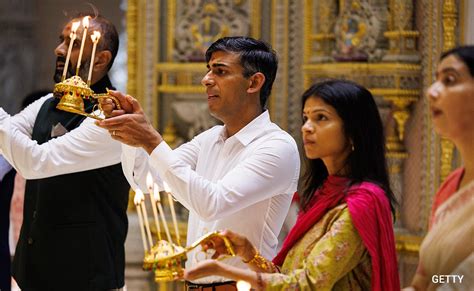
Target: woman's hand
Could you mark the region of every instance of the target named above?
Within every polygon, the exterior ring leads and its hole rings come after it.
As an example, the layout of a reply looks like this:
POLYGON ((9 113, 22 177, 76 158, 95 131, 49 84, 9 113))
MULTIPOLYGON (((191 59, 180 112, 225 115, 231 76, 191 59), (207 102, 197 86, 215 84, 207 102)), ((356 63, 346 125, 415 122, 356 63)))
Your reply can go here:
MULTIPOLYGON (((236 255, 241 257, 243 261, 248 261, 254 257, 256 252, 255 248, 246 237, 233 232, 229 230, 224 230, 219 234, 226 237, 231 243, 233 248, 236 255)), ((227 248, 223 239, 217 235, 202 243, 203 252, 214 248, 215 252, 212 258, 215 259, 223 255, 229 255, 227 248)))
POLYGON ((190 281, 209 276, 213 275, 220 276, 225 276, 226 274, 225 269, 225 265, 217 261, 213 260, 205 260, 200 262, 195 266, 191 268, 184 270, 184 279, 190 281))
POLYGON ((195 266, 191 268, 184 270, 183 279, 190 281, 209 276, 219 276, 227 278, 236 281, 243 280, 249 283, 258 290, 262 287, 261 282, 261 278, 259 281, 259 276, 256 272, 249 270, 241 269, 234 266, 227 265, 223 263, 213 260, 206 260, 199 263, 195 266))

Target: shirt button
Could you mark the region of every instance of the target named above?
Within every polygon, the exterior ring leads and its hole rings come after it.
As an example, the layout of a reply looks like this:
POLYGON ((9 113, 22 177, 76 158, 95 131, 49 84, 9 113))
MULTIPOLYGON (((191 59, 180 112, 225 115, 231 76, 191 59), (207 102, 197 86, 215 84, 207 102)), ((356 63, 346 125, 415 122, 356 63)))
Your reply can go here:
POLYGON ((31 245, 33 244, 33 238, 29 237, 28 240, 28 244, 31 245))

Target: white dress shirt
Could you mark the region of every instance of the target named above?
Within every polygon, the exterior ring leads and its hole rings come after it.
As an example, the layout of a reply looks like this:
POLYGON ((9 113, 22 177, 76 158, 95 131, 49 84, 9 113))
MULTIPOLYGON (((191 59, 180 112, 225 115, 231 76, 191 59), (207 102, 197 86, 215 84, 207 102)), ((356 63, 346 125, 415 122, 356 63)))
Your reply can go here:
POLYGON ((0 183, 1 183, 6 174, 12 169, 11 165, 6 161, 4 157, 0 154, 0 183))
POLYGON ((100 168, 120 163, 121 149, 121 144, 111 138, 108 132, 94 124, 94 119, 88 117, 76 128, 70 132, 52 139, 40 145, 36 141, 31 139, 35 121, 42 104, 53 95, 49 94, 33 103, 16 115, 11 116, 0 107, 0 152, 11 165, 26 179, 36 179, 100 168))
MULTIPOLYGON (((276 255, 277 238, 289 208, 292 196, 296 189, 299 176, 300 160, 295 140, 271 121, 267 110, 233 136, 227 138, 225 126, 216 126, 202 133, 189 142, 173 150, 163 141, 150 155, 149 164, 170 187, 174 197, 190 211, 187 236, 187 245, 191 244, 203 235, 211 231, 228 229, 244 235, 258 248, 264 257, 271 259, 276 255)), ((138 173, 132 173, 134 166, 133 157, 137 156, 144 167, 148 166, 143 157, 146 152, 124 146, 122 163, 127 179, 134 179, 130 184, 136 187, 135 181, 142 187, 144 178, 139 177, 147 172, 143 169, 138 173)), ((223 261, 242 268, 247 268, 238 257, 223 261)), ((195 253, 190 253, 185 267, 191 267, 197 263, 195 253)), ((216 277, 208 277, 195 282, 204 283, 229 280, 216 277)))

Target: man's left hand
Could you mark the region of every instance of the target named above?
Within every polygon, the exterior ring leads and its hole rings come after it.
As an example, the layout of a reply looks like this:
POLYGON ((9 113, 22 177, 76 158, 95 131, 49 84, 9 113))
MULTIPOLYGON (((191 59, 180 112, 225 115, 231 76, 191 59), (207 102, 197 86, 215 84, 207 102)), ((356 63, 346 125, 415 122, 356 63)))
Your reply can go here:
POLYGON ((150 154, 163 140, 161 136, 153 127, 147 118, 142 108, 136 99, 128 95, 127 98, 130 103, 130 109, 131 113, 113 117, 105 120, 97 121, 96 124, 101 127, 108 130, 112 137, 112 138, 128 145, 143 148, 150 154))

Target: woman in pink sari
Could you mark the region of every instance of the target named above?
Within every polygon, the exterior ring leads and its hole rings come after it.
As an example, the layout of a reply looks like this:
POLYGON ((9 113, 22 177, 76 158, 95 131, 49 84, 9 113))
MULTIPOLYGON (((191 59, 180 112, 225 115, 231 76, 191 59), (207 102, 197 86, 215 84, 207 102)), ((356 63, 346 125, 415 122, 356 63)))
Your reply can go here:
POLYGON ((420 248, 420 259, 417 271, 411 285, 407 290, 434 290, 438 288, 445 290, 472 290, 474 273, 474 260, 473 256, 474 244, 474 120, 474 46, 465 46, 453 49, 443 54, 436 73, 436 80, 427 91, 434 126, 437 133, 449 139, 455 144, 463 159, 464 166, 454 171, 444 182, 435 196, 430 221, 430 229, 420 248), (449 282, 446 277, 439 277, 451 275, 449 282))
MULTIPOLYGON (((239 269, 214 260, 203 261, 196 267, 185 271, 184 278, 190 280, 211 275, 217 275, 236 280, 244 280, 259 290, 400 290, 399 286, 392 219, 392 214, 395 201, 389 185, 385 156, 385 146, 382 123, 374 99, 368 90, 352 82, 334 80, 315 84, 305 92, 302 98, 303 112, 303 122, 302 131, 305 153, 308 162, 300 193, 300 211, 296 224, 285 239, 282 249, 272 261, 262 257, 258 251, 259 246, 254 246, 248 239, 228 230, 221 233, 230 239, 237 254, 248 269, 239 269)), ((226 253, 222 239, 215 238, 204 245, 204 249, 212 248, 216 250, 214 258, 226 253)))

